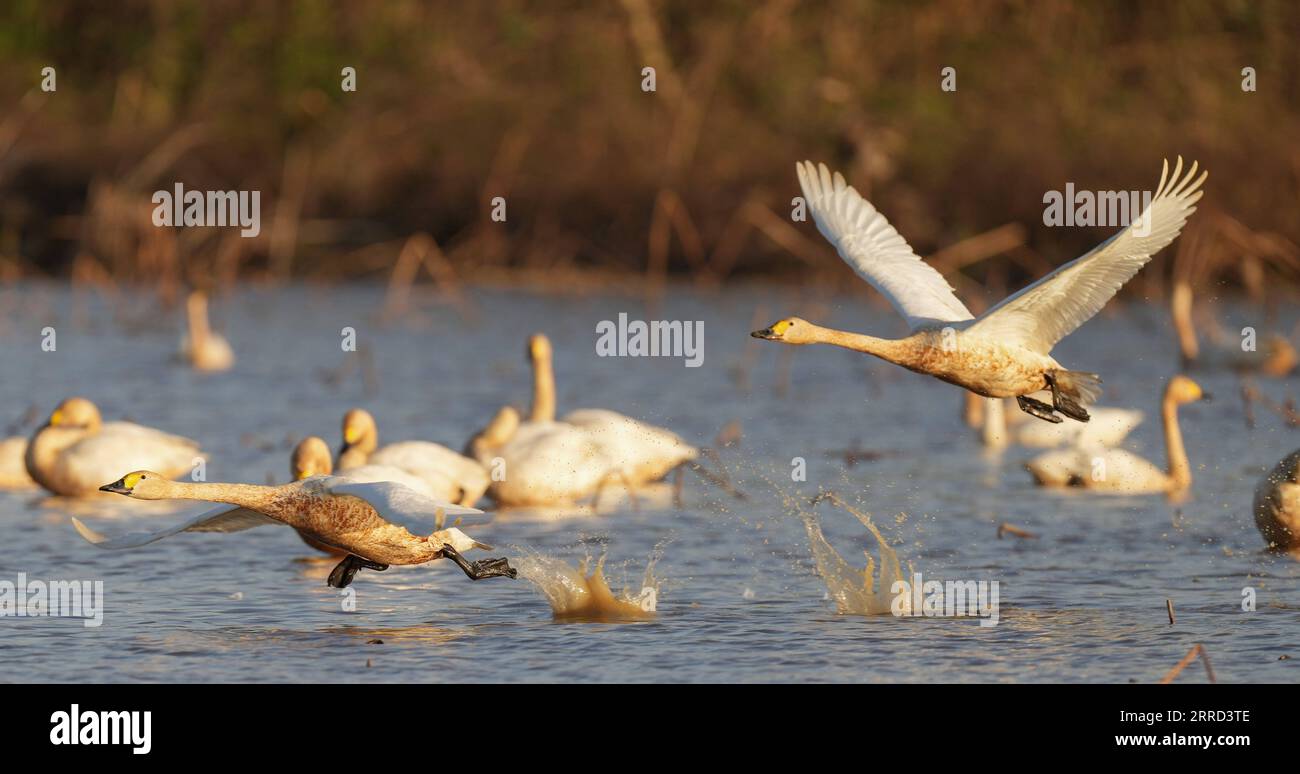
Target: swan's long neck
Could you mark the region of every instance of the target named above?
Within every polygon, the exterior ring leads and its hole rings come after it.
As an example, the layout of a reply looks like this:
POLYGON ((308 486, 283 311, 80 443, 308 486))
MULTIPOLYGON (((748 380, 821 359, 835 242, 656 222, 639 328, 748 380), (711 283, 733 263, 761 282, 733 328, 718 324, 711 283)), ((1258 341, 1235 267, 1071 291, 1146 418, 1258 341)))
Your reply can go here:
POLYGON ((884 339, 857 333, 816 326, 812 326, 812 330, 808 337, 814 343, 823 343, 872 355, 898 365, 909 367, 915 364, 915 349, 909 346, 907 340, 896 340, 884 339))
POLYGON ((1168 459, 1168 472, 1174 492, 1184 491, 1191 487, 1192 479, 1191 467, 1187 456, 1181 431, 1178 423, 1176 402, 1167 395, 1162 405, 1162 415, 1168 459))
POLYGON ((199 292, 191 295, 187 301, 187 312, 191 344, 197 349, 208 339, 210 334, 210 327, 207 312, 207 305, 206 300, 199 292))
POLYGON ((1005 413, 1005 405, 1001 398, 980 398, 980 400, 985 401, 985 419, 982 434, 983 443, 988 447, 997 449, 1007 446, 1009 442, 1005 413))
POLYGON ((278 487, 245 484, 215 483, 167 482, 161 493, 164 499, 181 499, 217 502, 240 506, 269 515, 278 497, 278 487))
POLYGON ((24 463, 29 474, 38 484, 53 491, 56 487, 51 477, 45 475, 46 471, 53 469, 60 455, 72 445, 86 438, 89 433, 82 428, 45 426, 37 431, 30 440, 26 448, 24 463))
POLYGON ((551 358, 547 355, 534 355, 533 360, 533 370, 534 384, 533 399, 530 417, 532 422, 547 422, 554 421, 556 412, 555 383, 551 358))
POLYGON ((1199 348, 1193 324, 1193 316, 1192 293, 1189 285, 1184 281, 1180 281, 1175 284, 1171 294, 1171 315, 1176 332, 1181 353, 1185 361, 1190 362, 1196 360, 1199 355, 1199 348))

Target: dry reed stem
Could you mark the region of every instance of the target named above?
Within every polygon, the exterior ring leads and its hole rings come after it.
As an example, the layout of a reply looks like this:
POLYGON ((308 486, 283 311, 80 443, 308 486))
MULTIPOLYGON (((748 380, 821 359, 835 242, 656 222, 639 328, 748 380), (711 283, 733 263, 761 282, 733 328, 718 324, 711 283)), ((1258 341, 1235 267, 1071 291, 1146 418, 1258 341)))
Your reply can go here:
POLYGON ((277 200, 269 237, 268 256, 272 276, 279 281, 287 281, 291 274, 293 260, 298 242, 298 233, 304 201, 307 194, 311 168, 311 151, 306 145, 296 144, 288 149, 283 166, 281 188, 277 200))
POLYGON ((1005 533, 1024 539, 1038 539, 1038 535, 1029 531, 1006 522, 1002 522, 997 529, 997 535, 998 539, 1002 539, 1005 533))
POLYGON ((1160 679, 1159 684, 1170 684, 1199 654, 1202 659, 1210 683, 1218 683, 1206 650, 1202 644, 1198 643, 1172 668, 1160 679))
POLYGON ((1013 222, 961 240, 934 253, 929 257, 928 262, 945 275, 1007 252, 1025 244, 1028 233, 1022 224, 1013 222))

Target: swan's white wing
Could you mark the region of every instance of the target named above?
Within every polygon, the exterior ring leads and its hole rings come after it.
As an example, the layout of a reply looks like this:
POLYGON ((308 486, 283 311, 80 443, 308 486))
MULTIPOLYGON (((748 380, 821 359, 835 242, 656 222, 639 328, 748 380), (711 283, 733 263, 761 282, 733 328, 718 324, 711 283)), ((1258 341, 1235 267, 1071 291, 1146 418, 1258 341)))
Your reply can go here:
POLYGON ((951 287, 939 272, 916 255, 890 223, 837 172, 832 175, 825 164, 814 166, 810 160, 797 165, 797 173, 804 196, 820 232, 837 250, 839 254, 857 273, 885 296, 913 329, 934 324, 969 320, 974 317, 955 296, 951 287))
POLYGON ((329 476, 322 482, 327 492, 337 495, 351 495, 366 501, 387 521, 404 527, 414 535, 426 535, 445 526, 486 523, 491 516, 478 509, 461 506, 429 498, 401 484, 389 481, 371 482, 352 481, 344 476, 329 476), (440 509, 445 515, 445 524, 439 524, 437 513, 440 509))
POLYGON ((281 523, 259 512, 233 505, 222 505, 203 512, 177 526, 154 532, 131 533, 111 538, 89 528, 77 518, 72 518, 73 525, 81 536, 89 542, 105 549, 124 549, 142 546, 182 532, 235 532, 262 526, 281 523))
POLYGON ((1196 177, 1197 163, 1181 178, 1183 160, 1179 157, 1172 176, 1165 160, 1159 186, 1143 216, 1101 245, 1006 299, 983 315, 969 328, 969 332, 1045 354, 1059 341, 1097 313, 1115 294, 1157 252, 1176 238, 1203 194, 1199 189, 1208 172, 1196 177))

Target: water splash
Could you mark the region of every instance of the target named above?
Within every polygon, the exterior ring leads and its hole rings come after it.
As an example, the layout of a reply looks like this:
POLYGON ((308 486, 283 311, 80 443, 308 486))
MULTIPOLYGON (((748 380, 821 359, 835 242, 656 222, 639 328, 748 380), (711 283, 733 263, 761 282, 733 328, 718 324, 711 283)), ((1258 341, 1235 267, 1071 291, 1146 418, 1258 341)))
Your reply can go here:
POLYGON ((823 579, 839 613, 855 615, 911 614, 911 595, 905 595, 899 599, 898 610, 893 609, 896 595, 890 590, 896 581, 905 581, 897 554, 888 544, 868 515, 848 505, 834 495, 824 495, 822 499, 827 499, 854 515, 866 527, 877 543, 880 555, 879 572, 876 572, 876 560, 865 550, 867 562, 863 570, 848 563, 830 544, 823 535, 819 517, 815 513, 800 509, 818 574, 823 579))
POLYGON ((576 621, 632 621, 653 619, 656 613, 659 582, 653 574, 659 556, 658 552, 651 556, 644 573, 640 590, 636 592, 626 588, 617 593, 612 590, 604 575, 605 555, 596 560, 594 570, 588 570, 593 561, 588 556, 576 567, 559 558, 524 549, 513 563, 520 577, 533 583, 547 599, 557 620, 576 621))

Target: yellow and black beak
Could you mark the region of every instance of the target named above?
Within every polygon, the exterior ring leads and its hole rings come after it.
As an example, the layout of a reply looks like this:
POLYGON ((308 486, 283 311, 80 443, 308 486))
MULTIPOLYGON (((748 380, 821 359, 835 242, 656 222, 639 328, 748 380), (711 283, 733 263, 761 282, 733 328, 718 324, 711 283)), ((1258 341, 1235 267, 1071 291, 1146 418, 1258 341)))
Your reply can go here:
POLYGON ((99 487, 99 491, 126 495, 130 496, 132 489, 127 486, 125 477, 115 482, 99 487))
POLYGON ((774 340, 779 339, 779 334, 771 327, 753 331, 750 335, 755 338, 770 340, 774 340))

